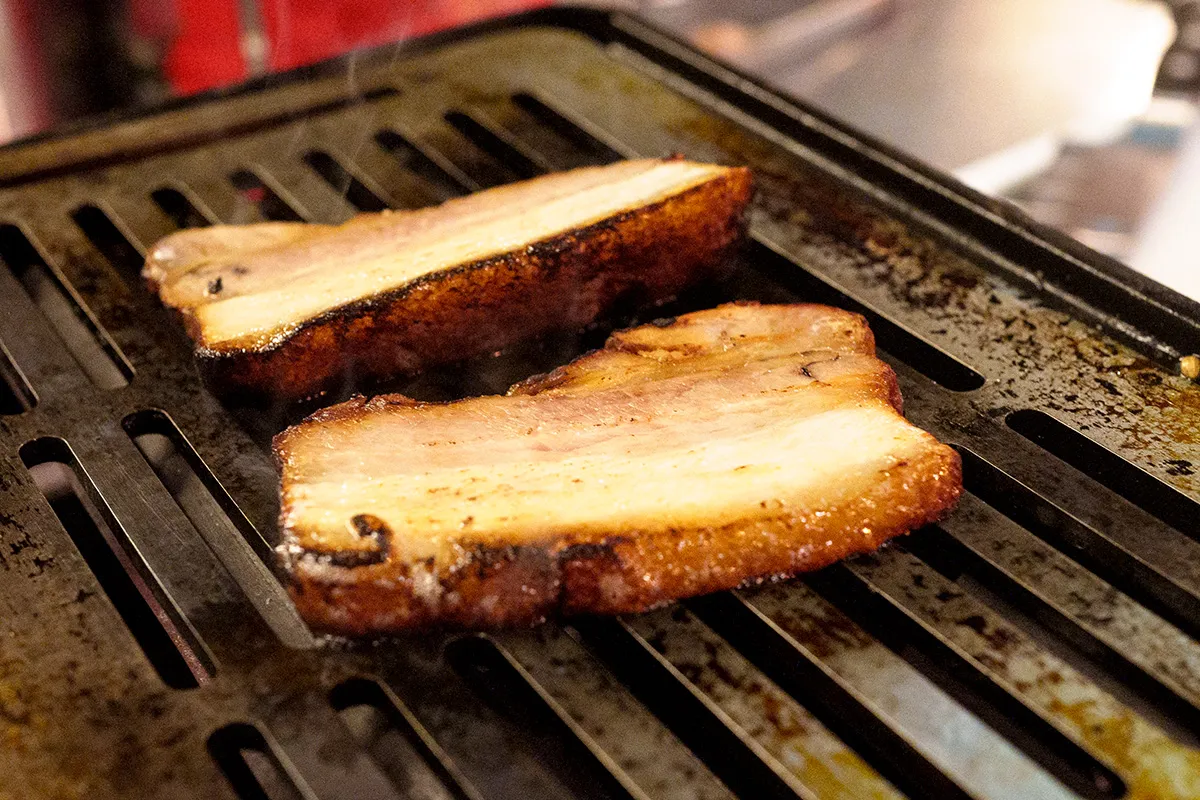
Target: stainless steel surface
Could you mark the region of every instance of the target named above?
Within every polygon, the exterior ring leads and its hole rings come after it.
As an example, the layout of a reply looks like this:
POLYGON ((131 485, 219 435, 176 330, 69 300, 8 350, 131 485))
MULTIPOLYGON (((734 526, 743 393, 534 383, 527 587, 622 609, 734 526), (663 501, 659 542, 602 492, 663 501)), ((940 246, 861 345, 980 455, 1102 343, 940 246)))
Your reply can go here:
POLYGON ((979 190, 997 193, 1048 167, 1064 144, 1109 142, 1148 105, 1160 63, 1174 36, 1172 16, 1165 4, 1146 0, 822 0, 743 3, 687 1, 638 4, 649 18, 789 94, 824 109, 865 132, 953 175, 979 190))
MULTIPOLYGON (((127 385, 99 387, 19 281, 0 242, 0 342, 9 357, 0 390, 25 378, 0 417, 0 797, 262 797, 255 779, 276 797, 909 798, 1091 797, 1188 798, 1200 796, 1200 527, 1197 523, 1200 387, 1175 373, 1174 361, 1200 341, 1195 309, 1088 254, 744 81, 624 17, 558 15, 467 36, 418 52, 381 51, 356 59, 352 82, 337 69, 78 135, 0 151, 0 220, 18 226, 63 286, 69 313, 128 363, 127 385), (698 289, 658 315, 734 299, 813 300, 864 310, 900 379, 910 419, 966 452, 968 498, 942 526, 805 579, 704 598, 624 620, 592 619, 486 636, 431 634, 360 644, 311 638, 266 563, 275 535, 277 477, 265 440, 297 412, 224 409, 198 383, 187 340, 137 278, 145 249, 180 225, 293 216, 325 223, 346 219, 371 196, 402 208, 540 171, 628 156, 674 154, 753 166, 759 185, 748 246, 729 281, 698 289), (34 478, 45 464, 64 464, 146 590, 123 597, 102 590, 104 542, 76 548, 75 517, 54 506, 34 478), (170 624, 198 685, 171 680, 123 621, 147 614, 170 624), (344 171, 313 168, 312 152, 324 153, 344 171)), ((396 388, 430 399, 505 388, 513 379, 554 366, 601 339, 596 330, 428 375, 396 388)))

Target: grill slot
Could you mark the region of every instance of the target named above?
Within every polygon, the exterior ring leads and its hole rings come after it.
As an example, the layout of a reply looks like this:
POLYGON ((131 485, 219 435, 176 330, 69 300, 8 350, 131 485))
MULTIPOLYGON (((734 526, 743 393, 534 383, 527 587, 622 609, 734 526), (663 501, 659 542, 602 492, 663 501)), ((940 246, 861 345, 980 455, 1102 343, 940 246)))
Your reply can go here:
POLYGON ((522 744, 538 757, 539 761, 558 775, 573 797, 625 800, 633 797, 615 776, 601 765, 521 673, 519 667, 486 638, 470 636, 454 641, 447 650, 448 661, 480 697, 521 732, 522 744))
POLYGON ((341 142, 334 140, 321 140, 324 149, 337 163, 346 165, 347 171, 358 177, 371 192, 376 195, 386 208, 401 209, 416 209, 439 203, 440 199, 428 182, 413 172, 405 169, 400 160, 384 149, 375 136, 352 142, 341 142))
POLYGON ((1120 767, 1129 796, 1187 796, 1200 777, 1200 759, 1118 701, 981 604, 934 572, 912 559, 867 561, 858 571, 869 579, 873 586, 908 615, 960 651, 980 671, 1050 719, 1063 733, 1100 758, 1120 767), (1155 752, 1157 757, 1171 760, 1174 764, 1167 782, 1130 756, 1136 752, 1155 752))
MULTIPOLYGON (((1025 615, 1048 633, 1038 640, 1081 652, 1087 663, 1100 664, 1106 676, 1122 685, 1126 695, 1143 698, 1142 704, 1152 706, 1160 716, 1185 729, 1195 724, 1197 712, 1198 678, 1194 665, 1198 654, 1196 642, 1092 576, 1051 552, 1041 553, 1032 545, 1022 563, 1016 555, 1005 558, 1001 549, 993 544, 986 552, 989 562, 951 542, 932 537, 933 544, 914 545, 919 553, 943 573, 954 578, 966 571, 970 582, 979 581, 985 603, 1004 598, 999 609, 1025 615)), ((1019 538, 999 539, 997 545, 1008 548, 1022 543, 1019 538)))
POLYGON ((710 702, 677 670, 624 622, 612 620, 587 620, 574 623, 585 645, 686 745, 739 797, 770 798, 795 798, 795 781, 790 776, 776 771, 775 766, 758 756, 760 748, 741 731, 728 724, 726 715, 710 702))
POLYGON ((463 678, 444 660, 444 642, 414 640, 405 640, 411 644, 400 657, 391 660, 383 677, 386 685, 398 696, 436 740, 468 784, 485 797, 509 797, 542 800, 571 796, 556 773, 543 764, 538 754, 525 747, 512 745, 522 741, 521 734, 488 704, 482 701, 463 678))
POLYGON ((554 169, 569 169, 608 163, 616 159, 606 149, 593 147, 586 143, 583 136, 570 137, 560 126, 555 126, 545 116, 528 111, 514 97, 513 102, 472 108, 469 114, 486 130, 486 134, 500 142, 495 152, 499 156, 506 150, 516 153, 516 157, 543 171, 554 169))
POLYGON ((114 153, 111 146, 98 153, 82 153, 74 158, 64 159, 52 143, 35 148, 47 163, 44 167, 35 163, 3 163, 4 176, 0 178, 0 188, 71 173, 76 171, 102 168, 197 148, 207 144, 275 128, 288 122, 359 106, 396 96, 400 93, 394 87, 377 87, 365 91, 323 102, 289 109, 282 113, 264 115, 244 123, 229 125, 224 119, 216 119, 196 125, 200 118, 192 116, 188 127, 194 131, 181 136, 178 128, 166 125, 145 141, 125 147, 114 153))
MULTIPOLYGON (((885 594, 862 577, 854 562, 847 568, 837 566, 816 574, 809 581, 824 599, 832 602, 856 624, 935 683, 944 692, 970 710, 1069 788, 1083 797, 1096 798, 1120 797, 1125 791, 1122 782, 1112 771, 1059 732, 1043 718, 961 659, 940 637, 931 636, 929 629, 916 625, 906 616, 897 613, 885 594)), ((1039 792, 1052 793, 1053 789, 1042 780, 1040 786, 1027 788, 1028 796, 1042 796, 1039 792)), ((987 736, 978 738, 987 753, 987 736)))
POLYGON ((240 170, 230 174, 230 181, 246 203, 256 208, 265 220, 275 221, 304 222, 301 214, 259 175, 249 170, 240 170))
POLYGON ((805 796, 900 798, 898 791, 823 726, 810 712, 752 666, 749 661, 683 606, 670 609, 630 618, 629 625, 728 718, 727 725, 736 726, 763 749, 758 756, 772 761, 777 772, 792 772, 797 791, 805 796))
POLYGON ((71 214, 72 218, 95 248, 115 267, 121 272, 123 277, 133 285, 140 284, 140 271, 143 260, 142 256, 115 224, 107 213, 95 205, 82 205, 71 214))
POLYGON ((446 113, 445 118, 448 123, 474 143, 478 147, 521 179, 533 178, 553 168, 546 160, 528 150, 502 131, 484 124, 477 119, 459 111, 446 113))
POLYGON ((572 631, 548 633, 512 631, 496 637, 507 656, 520 666, 524 676, 576 735, 635 796, 679 800, 730 800, 730 791, 715 778, 705 765, 578 642, 572 631), (686 786, 677 779, 680 775, 690 776, 686 786))
POLYGON ((452 798, 456 800, 482 800, 482 796, 463 778, 420 723, 376 682, 356 677, 336 686, 330 696, 331 703, 355 738, 360 742, 404 797, 452 798))
POLYGON ((233 788, 240 800, 305 800, 300 790, 287 774, 260 731, 254 726, 242 722, 223 727, 212 734, 208 741, 208 748, 212 757, 233 788))
MULTIPOLYGON (((1087 607, 1093 616, 1105 620, 1098 624, 1064 613, 1073 610, 1069 601, 1057 605, 1019 582, 1015 577, 984 561, 938 528, 928 529, 904 544, 908 553, 891 561, 867 562, 860 573, 873 579, 880 575, 894 587, 906 579, 925 581, 930 568, 955 585, 954 592, 994 611, 993 618, 1005 621, 1097 685, 1179 740, 1194 745, 1197 711, 1187 695, 1196 695, 1185 662, 1196 644, 1094 579, 1089 583, 1084 573, 1052 569, 1063 565, 1050 561, 1052 572, 1079 597, 1107 596, 1087 607)), ((967 614, 956 617, 956 623, 979 634, 986 627, 984 615, 967 614)), ((994 637, 1000 644, 1006 641, 1004 634, 994 637)))
POLYGON ((536 174, 528 161, 519 161, 511 164, 494 155, 492 151, 501 152, 505 147, 483 127, 460 112, 448 112, 444 118, 447 123, 443 128, 428 131, 424 137, 431 147, 441 152, 467 179, 464 188, 474 191, 510 183, 536 174))
POLYGON ((342 193, 336 191, 307 164, 302 157, 281 156, 258 159, 262 174, 288 206, 305 222, 327 224, 341 224, 354 216, 355 210, 342 193))
MULTIPOLYGON (((256 203, 250 201, 245 194, 234 186, 225 171, 236 172, 240 168, 240 164, 232 168, 227 164, 219 162, 204 172, 186 173, 174 182, 174 187, 195 203, 201 214, 213 224, 243 224, 257 222, 264 219, 256 203)), ((168 227, 163 235, 177 229, 164 213, 162 222, 168 227)), ((156 239, 151 238, 144 242, 147 247, 152 246, 156 239)), ((154 190, 147 186, 145 195, 154 190)), ((162 175, 156 176, 156 182, 162 180, 162 175)))
MULTIPOLYGON (((337 712, 329 705, 326 692, 302 691, 294 693, 267 708, 262 720, 264 728, 270 732, 269 744, 271 752, 306 798, 313 797, 322 800, 338 800, 346 795, 346 787, 353 787, 355 800, 403 800, 395 788, 375 763, 358 745, 351 731, 346 728, 337 712)), ((418 795, 411 800, 427 800, 418 795)))
POLYGON ((49 265, 22 231, 14 225, 0 225, 0 258, 21 285, 28 300, 53 328, 58 338, 77 365, 94 385, 102 389, 116 389, 126 386, 133 377, 133 370, 103 330, 57 272, 49 265))
POLYGON ((326 152, 314 150, 308 152, 304 157, 305 162, 316 172, 337 192, 343 195, 347 201, 359 211, 376 212, 386 209, 389 205, 326 152))
POLYGON ((236 581, 260 615, 285 644, 298 648, 313 647, 314 642, 275 577, 265 565, 273 558, 269 546, 209 471, 172 421, 162 411, 150 410, 132 414, 123 421, 123 427, 182 512, 236 581))
MULTIPOLYGON (((379 146, 396 159, 403 169, 410 171, 426 183, 425 192, 437 202, 441 202, 478 188, 470 178, 440 156, 416 145, 411 140, 392 129, 385 129, 378 132, 375 137, 379 146)), ((415 207, 430 204, 423 200, 409 205, 415 207)))
MULTIPOLYGON (((1147 564, 1162 575, 1158 583, 1164 580, 1177 585, 1178 591, 1200 596, 1200 551, 1197 542, 1136 507, 1120 496, 1047 454, 1035 444, 1001 429, 1002 436, 987 436, 972 442, 972 450, 1020 482, 1038 488, 1038 494, 1094 529, 1103 532, 1105 538, 1147 564)), ((948 529, 959 524, 952 518, 945 522, 948 529)))
MULTIPOLYGON (((88 466, 89 488, 96 492, 96 505, 110 515, 113 528, 121 530, 138 567, 154 589, 159 602, 206 666, 210 664, 235 665, 254 655, 250 642, 270 643, 262 631, 267 630, 249 598, 256 586, 240 587, 194 527, 132 440, 118 424, 103 426, 92 439, 82 439, 75 447, 80 462, 88 466)), ((240 538, 225 547, 225 557, 236 557, 244 545, 240 538)))
POLYGON ((126 535, 85 474, 65 441, 54 438, 42 438, 28 443, 21 448, 21 458, 41 493, 141 649, 164 683, 175 689, 194 688, 211 678, 212 667, 203 663, 196 649, 188 643, 126 553, 126 535))
POLYGON ((1059 797, 1072 796, 1051 774, 1088 798, 1120 795, 1097 791, 1088 773, 1096 763, 1007 697, 986 689, 965 670, 956 670, 956 657, 933 646, 922 633, 879 605, 871 611, 882 616, 878 628, 859 611, 863 593, 855 591, 855 581, 840 571, 815 581, 822 593, 803 587, 785 594, 773 588, 747 594, 741 602, 730 598, 705 599, 694 606, 703 619, 726 637, 767 675, 781 685, 910 797, 1059 797), (1002 706, 1042 735, 1035 745, 1031 733, 1010 731, 996 712, 1002 706), (930 648, 924 652, 907 645, 909 633, 930 648), (987 726, 995 724, 1015 740, 1010 744, 987 726), (1017 749, 1018 744, 1037 752, 1035 760, 1017 749), (1036 768, 1033 761, 1040 760, 1047 773, 1036 768))
MULTIPOLYGON (((1090 477, 1169 525, 1200 542, 1200 504, 1078 432, 1062 424, 1046 413, 1034 410, 1024 410, 1011 413, 1006 420, 1010 428, 1090 477)), ((1191 462, 1181 461, 1170 466, 1178 474, 1192 474, 1191 462)))
POLYGON ((535 125, 521 128, 522 138, 531 138, 538 135, 537 130, 543 132, 534 144, 535 148, 540 141, 543 147, 556 153, 560 157, 551 159, 563 169, 569 163, 573 166, 609 163, 621 158, 621 153, 584 129, 579 123, 572 120, 540 99, 528 93, 517 93, 512 96, 512 103, 535 125), (553 139, 547 142, 546 134, 552 135, 553 139))
POLYGON ((0 415, 13 415, 22 413, 34 407, 37 402, 37 398, 24 375, 14 362, 4 345, 0 341, 0 415))
POLYGON ((958 447, 963 460, 964 484, 969 491, 1000 513, 1056 548, 1075 561, 1148 607, 1196 634, 1200 623, 1200 599, 1194 593, 1172 581, 1135 556, 1105 537, 1102 533, 1065 512, 1013 478, 965 448, 958 447))
POLYGON ((205 227, 212 224, 213 220, 199 208, 196 204, 185 192, 173 187, 164 187, 152 191, 150 195, 155 204, 172 220, 177 228, 181 229, 205 227))

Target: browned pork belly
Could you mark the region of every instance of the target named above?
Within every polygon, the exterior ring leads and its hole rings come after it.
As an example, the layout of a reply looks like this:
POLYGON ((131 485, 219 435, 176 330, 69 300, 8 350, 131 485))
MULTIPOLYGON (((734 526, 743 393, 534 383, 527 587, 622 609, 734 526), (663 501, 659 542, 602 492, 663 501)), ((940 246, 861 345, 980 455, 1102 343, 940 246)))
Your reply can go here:
POLYGON ((484 191, 428 209, 362 215, 338 226, 279 222, 185 230, 162 239, 152 251, 142 272, 164 303, 179 314, 195 344, 201 369, 218 392, 254 399, 299 399, 351 385, 361 385, 503 348, 522 338, 587 325, 623 298, 648 304, 668 299, 686 286, 712 273, 738 238, 752 186, 749 170, 671 159, 648 159, 573 170, 484 191))
POLYGON ((555 614, 632 612, 679 598, 821 567, 941 517, 962 492, 957 453, 903 419, 894 373, 874 356, 873 336, 861 316, 824 306, 733 304, 615 333, 604 347, 551 373, 516 385, 507 395, 423 404, 398 395, 353 400, 322 411, 276 437, 275 451, 282 468, 282 554, 300 613, 317 629, 346 634, 369 634, 432 626, 481 627, 531 623, 555 614))

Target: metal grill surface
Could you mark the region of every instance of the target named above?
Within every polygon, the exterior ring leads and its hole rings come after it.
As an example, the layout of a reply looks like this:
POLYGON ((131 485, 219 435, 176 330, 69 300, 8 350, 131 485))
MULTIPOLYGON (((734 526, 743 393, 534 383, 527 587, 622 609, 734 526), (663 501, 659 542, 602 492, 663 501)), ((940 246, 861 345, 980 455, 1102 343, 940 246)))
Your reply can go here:
MULTIPOLYGON (((0 149, 0 588, 0 797, 475 798, 1200 798, 1200 532, 1200 387, 1178 374, 1177 358, 1199 348, 1195 305, 706 60, 626 17, 554 11, 397 48, 385 48, 271 83, 63 136, 0 149), (224 409, 200 387, 185 338, 137 278, 145 249, 177 227, 288 218, 337 223, 359 210, 418 207, 486 186, 617 157, 670 155, 753 166, 759 185, 748 244, 729 280, 693 291, 660 314, 736 299, 824 301, 865 312, 901 382, 909 418, 962 451, 969 493, 952 517, 880 551, 791 582, 698 599, 644 615, 485 635, 427 635, 366 644, 315 640, 297 618, 271 569, 278 481, 265 441, 298 412, 224 409)), ((533 344, 393 387, 429 399, 500 390, 602 341, 603 330, 533 344)))

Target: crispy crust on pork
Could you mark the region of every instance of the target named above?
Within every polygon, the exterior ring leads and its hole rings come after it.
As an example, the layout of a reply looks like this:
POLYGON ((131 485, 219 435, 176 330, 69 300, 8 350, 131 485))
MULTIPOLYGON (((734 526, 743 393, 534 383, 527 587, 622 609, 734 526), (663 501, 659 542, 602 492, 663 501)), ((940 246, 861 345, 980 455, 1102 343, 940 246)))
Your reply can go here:
MULTIPOLYGON (((862 317, 828 307, 736 304, 614 334, 607 346, 545 376, 516 385, 506 398, 479 398, 446 404, 422 404, 398 395, 350 401, 324 410, 276 437, 275 450, 283 469, 281 557, 291 579, 290 592, 303 617, 317 629, 355 636, 437 626, 484 628, 533 623, 558 614, 634 612, 681 598, 820 568, 852 554, 873 550, 890 538, 941 518, 962 493, 959 455, 899 417, 899 394, 892 369, 873 357, 873 339, 862 317), (668 415, 694 396, 699 400, 724 393, 780 408, 781 414, 762 413, 761 423, 784 442, 793 412, 820 427, 839 417, 895 440, 895 449, 859 463, 854 453, 827 446, 820 452, 785 454, 779 458, 835 460, 833 478, 815 486, 798 482, 794 491, 764 495, 764 499, 697 518, 668 501, 630 522, 606 524, 603 509, 588 524, 521 530, 457 530, 425 557, 403 557, 422 536, 421 531, 397 531, 399 516, 375 517, 367 507, 355 519, 357 538, 322 530, 324 508, 312 506, 313 479, 329 446, 398 418, 418 431, 439 430, 440 420, 487 419, 525 414, 545 421, 546 433, 530 431, 530 458, 562 444, 552 437, 566 429, 572 444, 596 433, 565 426, 557 415, 595 406, 594 416, 604 436, 621 436, 625 423, 611 414, 639 406, 668 415), (692 395, 686 381, 693 370, 698 376, 692 395)), ((375 473, 345 477, 364 484, 397 473, 412 481, 433 480, 428 461, 389 439, 377 444, 397 455, 375 473)), ((481 444, 436 441, 439 450, 460 445, 488 471, 487 441, 508 441, 500 430, 482 432, 481 444)), ((745 481, 750 490, 770 477, 754 478, 754 463, 719 473, 717 486, 745 481)), ((473 512, 471 500, 456 489, 445 501, 466 516, 473 512)), ((754 417, 730 436, 731 447, 757 427, 754 417)), ((499 488, 519 502, 521 487, 499 488)), ((629 420, 630 426, 660 424, 629 420)))
MULTIPOLYGON (((389 290, 318 313, 265 342, 253 341, 248 345, 208 342, 205 327, 188 307, 175 309, 196 345, 197 362, 209 385, 222 394, 246 401, 295 400, 375 382, 500 349, 522 339, 555 331, 577 329, 604 315, 617 304, 649 305, 667 300, 692 283, 714 275, 742 234, 744 210, 752 193, 750 172, 743 168, 723 168, 703 182, 657 201, 492 257, 430 272, 389 290)), ((152 260, 144 272, 153 289, 161 289, 168 274, 152 260)), ((283 240, 299 235, 276 223, 267 223, 283 240)), ((188 244, 176 238, 174 247, 188 244)))

